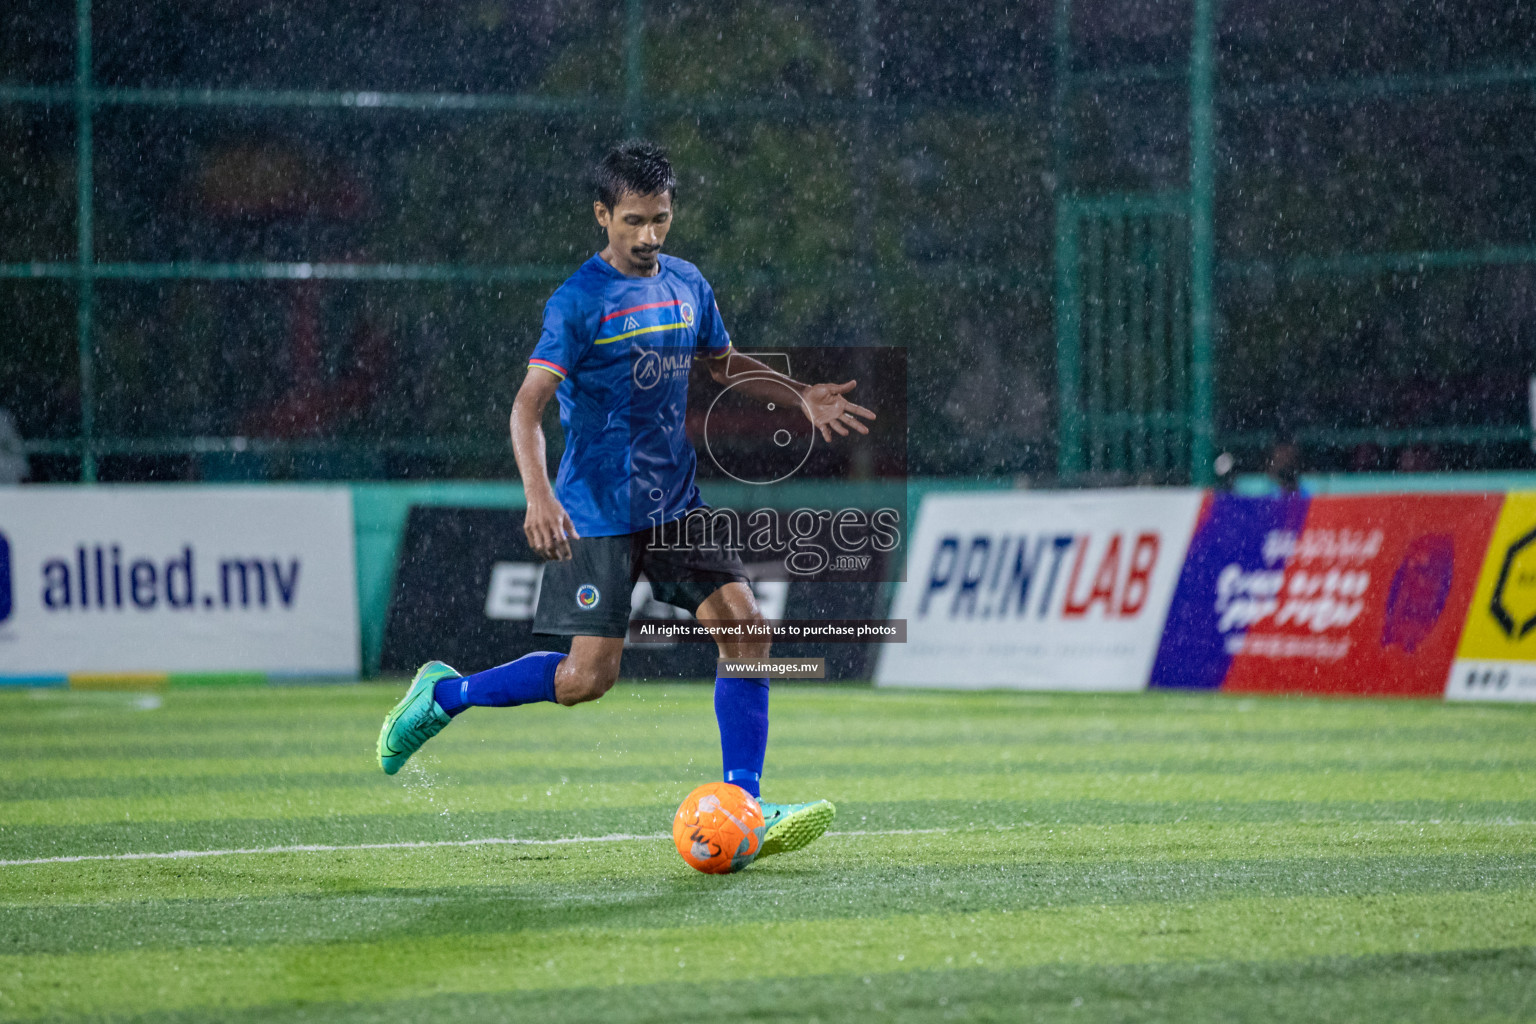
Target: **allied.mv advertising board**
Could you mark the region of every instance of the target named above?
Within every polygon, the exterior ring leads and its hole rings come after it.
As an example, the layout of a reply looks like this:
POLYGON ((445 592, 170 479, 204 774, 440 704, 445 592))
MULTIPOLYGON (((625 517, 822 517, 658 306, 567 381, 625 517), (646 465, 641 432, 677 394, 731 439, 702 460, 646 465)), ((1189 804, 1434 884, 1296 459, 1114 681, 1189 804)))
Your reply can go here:
POLYGON ((360 668, 351 497, 343 488, 92 486, 0 488, 0 682, 52 682, 84 674, 261 673, 272 675, 356 675, 360 668))
POLYGON ((1202 499, 1198 490, 1139 490, 1037 494, 1009 493, 930 495, 924 499, 908 554, 906 581, 899 587, 890 616, 907 621, 907 643, 882 647, 876 683, 889 686, 1127 691, 1144 688, 1202 499))

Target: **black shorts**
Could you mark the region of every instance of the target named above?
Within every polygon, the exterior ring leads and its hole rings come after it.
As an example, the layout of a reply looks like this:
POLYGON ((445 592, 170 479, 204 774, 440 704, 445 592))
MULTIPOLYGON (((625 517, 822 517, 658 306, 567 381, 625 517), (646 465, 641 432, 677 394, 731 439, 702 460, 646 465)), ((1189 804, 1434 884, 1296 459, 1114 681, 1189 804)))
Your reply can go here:
POLYGON ((706 516, 687 515, 664 526, 626 535, 584 538, 573 541, 571 560, 545 562, 532 632, 541 635, 623 637, 627 634, 633 588, 643 572, 656 599, 696 614, 698 606, 724 584, 749 581, 738 554, 726 546, 706 546, 706 516))

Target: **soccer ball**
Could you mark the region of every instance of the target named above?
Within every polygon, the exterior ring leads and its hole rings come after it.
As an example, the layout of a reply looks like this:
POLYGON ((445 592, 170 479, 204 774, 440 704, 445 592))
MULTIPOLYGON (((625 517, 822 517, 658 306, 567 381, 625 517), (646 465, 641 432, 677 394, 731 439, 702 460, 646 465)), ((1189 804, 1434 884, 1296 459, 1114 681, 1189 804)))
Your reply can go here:
POLYGON ((766 824, 758 801, 743 789, 730 783, 716 782, 700 786, 687 796, 678 809, 673 822, 673 836, 678 852, 689 865, 703 873, 720 874, 740 871, 753 861, 761 848, 766 824))

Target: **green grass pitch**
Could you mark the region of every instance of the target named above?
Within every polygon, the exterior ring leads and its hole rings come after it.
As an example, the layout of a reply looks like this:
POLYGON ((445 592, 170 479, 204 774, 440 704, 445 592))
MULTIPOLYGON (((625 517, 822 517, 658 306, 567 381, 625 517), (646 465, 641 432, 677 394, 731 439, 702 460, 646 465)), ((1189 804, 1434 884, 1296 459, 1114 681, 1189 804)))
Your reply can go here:
POLYGON ((0 693, 0 1020, 428 1022, 432 1021, 1497 1021, 1536 1020, 1536 708, 1178 695, 951 694, 802 686, 776 690, 765 795, 778 801, 830 797, 840 808, 832 833, 810 848, 722 878, 692 873, 664 837, 679 798, 719 769, 710 691, 705 685, 623 685, 596 705, 469 711, 391 779, 373 761, 375 733, 400 686, 233 688, 143 694, 46 691, 0 693), (230 851, 210 856, 128 859, 123 854, 230 851))

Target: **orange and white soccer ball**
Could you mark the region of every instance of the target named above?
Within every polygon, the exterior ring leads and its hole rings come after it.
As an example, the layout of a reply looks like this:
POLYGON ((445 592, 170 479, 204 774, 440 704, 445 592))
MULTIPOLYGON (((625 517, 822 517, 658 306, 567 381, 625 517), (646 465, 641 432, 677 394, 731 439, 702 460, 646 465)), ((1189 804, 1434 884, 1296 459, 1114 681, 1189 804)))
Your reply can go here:
POLYGON ((689 865, 704 873, 721 874, 742 870, 755 859, 761 847, 766 826, 759 802, 743 789, 730 783, 716 782, 700 786, 687 796, 678 809, 673 822, 673 838, 679 853, 689 865))

